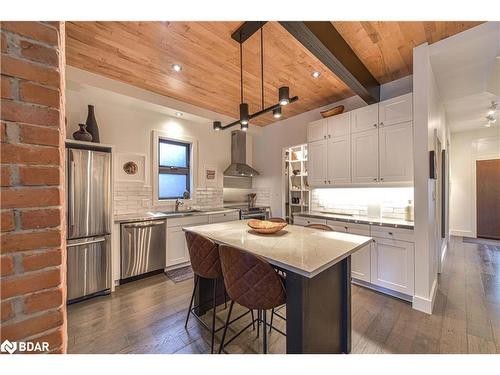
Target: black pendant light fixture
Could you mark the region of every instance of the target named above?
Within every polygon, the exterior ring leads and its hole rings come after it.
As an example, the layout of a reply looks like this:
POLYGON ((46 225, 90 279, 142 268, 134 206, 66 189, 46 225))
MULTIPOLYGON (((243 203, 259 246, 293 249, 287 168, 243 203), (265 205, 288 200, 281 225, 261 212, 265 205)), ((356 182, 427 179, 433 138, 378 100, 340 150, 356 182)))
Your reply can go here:
POLYGON ((261 110, 252 114, 249 113, 249 108, 248 103, 244 102, 243 87, 243 43, 249 36, 248 34, 244 40, 242 33, 244 33, 243 27, 241 28, 238 42, 240 45, 240 95, 239 116, 239 120, 233 122, 224 126, 218 121, 213 121, 213 127, 215 131, 223 130, 239 124, 242 131, 247 131, 250 120, 268 112, 272 112, 274 118, 279 119, 282 115, 282 107, 298 100, 298 95, 290 98, 289 93, 289 86, 281 86, 278 91, 278 103, 264 109, 265 102, 264 99, 264 62, 263 39, 263 23, 260 28, 261 60, 261 110))

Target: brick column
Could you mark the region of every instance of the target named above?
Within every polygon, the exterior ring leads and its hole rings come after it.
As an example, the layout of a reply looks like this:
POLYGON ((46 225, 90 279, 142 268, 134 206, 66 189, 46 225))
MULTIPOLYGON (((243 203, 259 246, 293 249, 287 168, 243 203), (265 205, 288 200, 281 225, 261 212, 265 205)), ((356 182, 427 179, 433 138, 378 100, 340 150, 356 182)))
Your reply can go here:
POLYGON ((64 22, 2 22, 1 27, 1 213, 1 274, 0 285, 1 307, 1 340, 19 341, 48 342, 50 352, 63 354, 66 350, 66 262, 64 208, 64 142, 65 136, 64 113, 64 22))

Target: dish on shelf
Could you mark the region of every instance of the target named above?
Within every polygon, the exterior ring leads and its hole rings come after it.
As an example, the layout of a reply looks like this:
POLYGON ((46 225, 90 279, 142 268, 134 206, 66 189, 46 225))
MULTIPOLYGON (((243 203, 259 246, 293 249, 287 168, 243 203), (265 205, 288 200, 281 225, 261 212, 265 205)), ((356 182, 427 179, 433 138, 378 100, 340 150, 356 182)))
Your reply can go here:
POLYGON ((324 119, 325 118, 329 117, 343 113, 344 109, 344 107, 345 106, 341 105, 321 112, 320 113, 324 119))
POLYGON ((287 226, 287 223, 281 223, 273 222, 265 220, 261 220, 253 219, 255 220, 251 220, 246 224, 256 232, 262 234, 271 234, 276 233, 280 231, 285 227, 287 226))

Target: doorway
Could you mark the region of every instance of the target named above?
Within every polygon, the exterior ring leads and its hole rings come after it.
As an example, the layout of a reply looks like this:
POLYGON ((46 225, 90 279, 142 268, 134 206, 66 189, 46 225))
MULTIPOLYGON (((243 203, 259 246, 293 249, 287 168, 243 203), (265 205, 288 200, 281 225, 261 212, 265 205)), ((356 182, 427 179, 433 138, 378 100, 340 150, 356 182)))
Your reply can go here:
POLYGON ((500 240, 500 159, 491 159, 487 160, 476 160, 476 200, 477 234, 477 238, 484 238, 500 240))

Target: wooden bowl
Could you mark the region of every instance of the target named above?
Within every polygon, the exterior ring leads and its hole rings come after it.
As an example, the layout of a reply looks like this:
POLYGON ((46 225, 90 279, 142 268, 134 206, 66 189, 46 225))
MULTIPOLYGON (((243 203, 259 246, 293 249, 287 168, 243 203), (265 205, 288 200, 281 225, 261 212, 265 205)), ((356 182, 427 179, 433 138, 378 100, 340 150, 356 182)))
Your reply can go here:
POLYGON ((276 233, 280 231, 285 227, 287 226, 287 223, 280 223, 263 220, 259 220, 253 219, 255 220, 251 220, 246 224, 256 232, 262 234, 271 234, 276 233))
POLYGON ((320 113, 324 119, 325 118, 329 117, 343 113, 344 109, 344 107, 345 106, 341 105, 321 112, 320 113))

